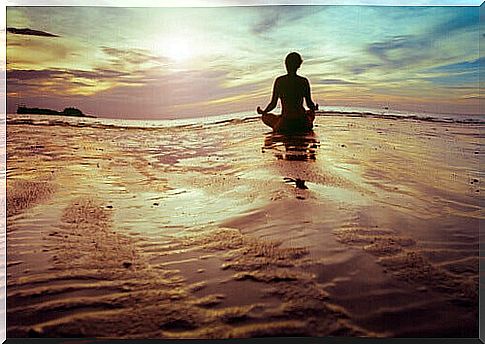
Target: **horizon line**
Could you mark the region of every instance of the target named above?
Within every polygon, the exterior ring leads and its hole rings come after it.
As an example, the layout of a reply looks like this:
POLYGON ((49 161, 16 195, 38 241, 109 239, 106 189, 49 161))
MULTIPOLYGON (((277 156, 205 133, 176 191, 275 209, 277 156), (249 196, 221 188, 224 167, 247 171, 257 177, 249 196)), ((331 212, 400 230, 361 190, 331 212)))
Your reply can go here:
MULTIPOLYGON (((319 110, 315 111, 315 114, 327 112, 332 113, 340 110, 323 109, 326 107, 349 109, 357 109, 351 113, 359 113, 358 109, 374 111, 373 110, 388 112, 386 114, 391 114, 399 112, 405 112, 416 115, 448 115, 471 116, 485 116, 485 114, 479 113, 448 112, 432 111, 424 109, 419 110, 407 110, 404 108, 392 108, 386 109, 370 106, 365 106, 343 105, 331 104, 333 105, 321 105, 319 110)), ((245 110, 241 111, 235 111, 223 113, 216 113, 208 115, 203 114, 199 115, 176 117, 173 115, 154 114, 151 116, 161 116, 157 118, 150 117, 144 118, 116 117, 112 117, 112 114, 102 114, 84 113, 84 115, 93 116, 96 118, 120 120, 132 120, 136 121, 141 120, 156 121, 160 120, 162 121, 199 119, 205 117, 212 117, 233 115, 254 112, 255 115, 260 116, 255 110, 245 110)), ((41 114, 19 114, 15 112, 5 113, 8 115, 43 115, 41 114)), ((70 115, 65 117, 71 117, 70 115)))

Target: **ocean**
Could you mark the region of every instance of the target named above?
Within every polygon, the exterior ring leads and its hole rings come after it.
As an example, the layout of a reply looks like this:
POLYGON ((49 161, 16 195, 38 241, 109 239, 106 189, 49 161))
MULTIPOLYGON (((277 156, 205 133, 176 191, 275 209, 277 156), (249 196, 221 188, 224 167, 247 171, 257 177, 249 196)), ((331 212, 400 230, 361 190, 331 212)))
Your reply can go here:
MULTIPOLYGON (((261 116, 251 111, 244 111, 233 113, 203 117, 185 118, 181 119, 139 120, 104 118, 69 117, 65 116, 29 115, 7 114, 8 122, 13 123, 21 123, 18 121, 28 121, 32 124, 48 124, 83 125, 109 127, 109 126, 150 128, 181 127, 185 126, 190 127, 204 125, 221 124, 231 121, 235 122, 257 120, 261 116)), ((485 114, 451 114, 429 113, 422 113, 410 111, 389 110, 361 107, 324 106, 317 112, 317 116, 332 116, 363 117, 393 119, 457 123, 485 123, 485 114)), ((278 107, 273 113, 279 113, 278 107)))

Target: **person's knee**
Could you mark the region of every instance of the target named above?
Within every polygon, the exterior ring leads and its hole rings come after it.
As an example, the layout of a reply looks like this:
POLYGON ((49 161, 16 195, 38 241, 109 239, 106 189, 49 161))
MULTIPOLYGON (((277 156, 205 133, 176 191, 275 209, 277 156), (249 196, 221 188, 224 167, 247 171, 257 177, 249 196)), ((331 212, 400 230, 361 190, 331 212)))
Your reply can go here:
POLYGON ((264 123, 268 125, 271 125, 273 121, 272 115, 265 113, 267 114, 263 114, 261 118, 263 122, 264 123))
POLYGON ((263 123, 272 128, 275 129, 278 125, 280 118, 280 116, 277 116, 273 114, 263 114, 261 120, 262 118, 263 123))

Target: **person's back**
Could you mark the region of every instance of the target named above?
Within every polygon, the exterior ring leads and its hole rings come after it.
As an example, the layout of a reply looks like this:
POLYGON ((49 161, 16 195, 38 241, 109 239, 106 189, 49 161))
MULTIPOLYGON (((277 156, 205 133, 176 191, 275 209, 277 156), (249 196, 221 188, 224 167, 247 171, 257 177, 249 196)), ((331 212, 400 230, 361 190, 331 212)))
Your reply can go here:
POLYGON ((307 79, 296 74, 297 70, 300 66, 302 62, 301 56, 296 53, 291 53, 284 59, 288 74, 278 77, 275 81, 273 91, 272 99, 264 111, 259 106, 257 112, 263 115, 262 119, 264 123, 271 127, 276 131, 284 132, 297 131, 306 131, 311 130, 313 126, 314 112, 318 107, 311 99, 310 90, 310 85, 307 79), (282 107, 282 114, 279 116, 267 113, 276 107, 278 99, 281 99, 282 107), (306 111, 303 105, 304 98, 311 111, 306 111))
POLYGON ((292 118, 296 117, 300 117, 305 114, 305 110, 303 106, 303 102, 305 95, 308 90, 308 81, 306 78, 299 76, 295 74, 293 75, 288 74, 278 78, 276 82, 278 85, 279 90, 278 95, 281 100, 282 108, 282 116, 292 118))

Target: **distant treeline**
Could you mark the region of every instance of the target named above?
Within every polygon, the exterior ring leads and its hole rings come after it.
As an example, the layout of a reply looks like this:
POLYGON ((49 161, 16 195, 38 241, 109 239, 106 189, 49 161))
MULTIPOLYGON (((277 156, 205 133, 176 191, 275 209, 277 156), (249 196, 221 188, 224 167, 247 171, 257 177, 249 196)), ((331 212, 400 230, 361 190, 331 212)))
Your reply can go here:
POLYGON ((81 110, 77 109, 78 108, 70 107, 66 108, 61 112, 55 110, 42 108, 29 108, 25 106, 19 106, 17 109, 17 114, 34 114, 57 115, 69 116, 86 117, 95 117, 83 114, 81 110))

